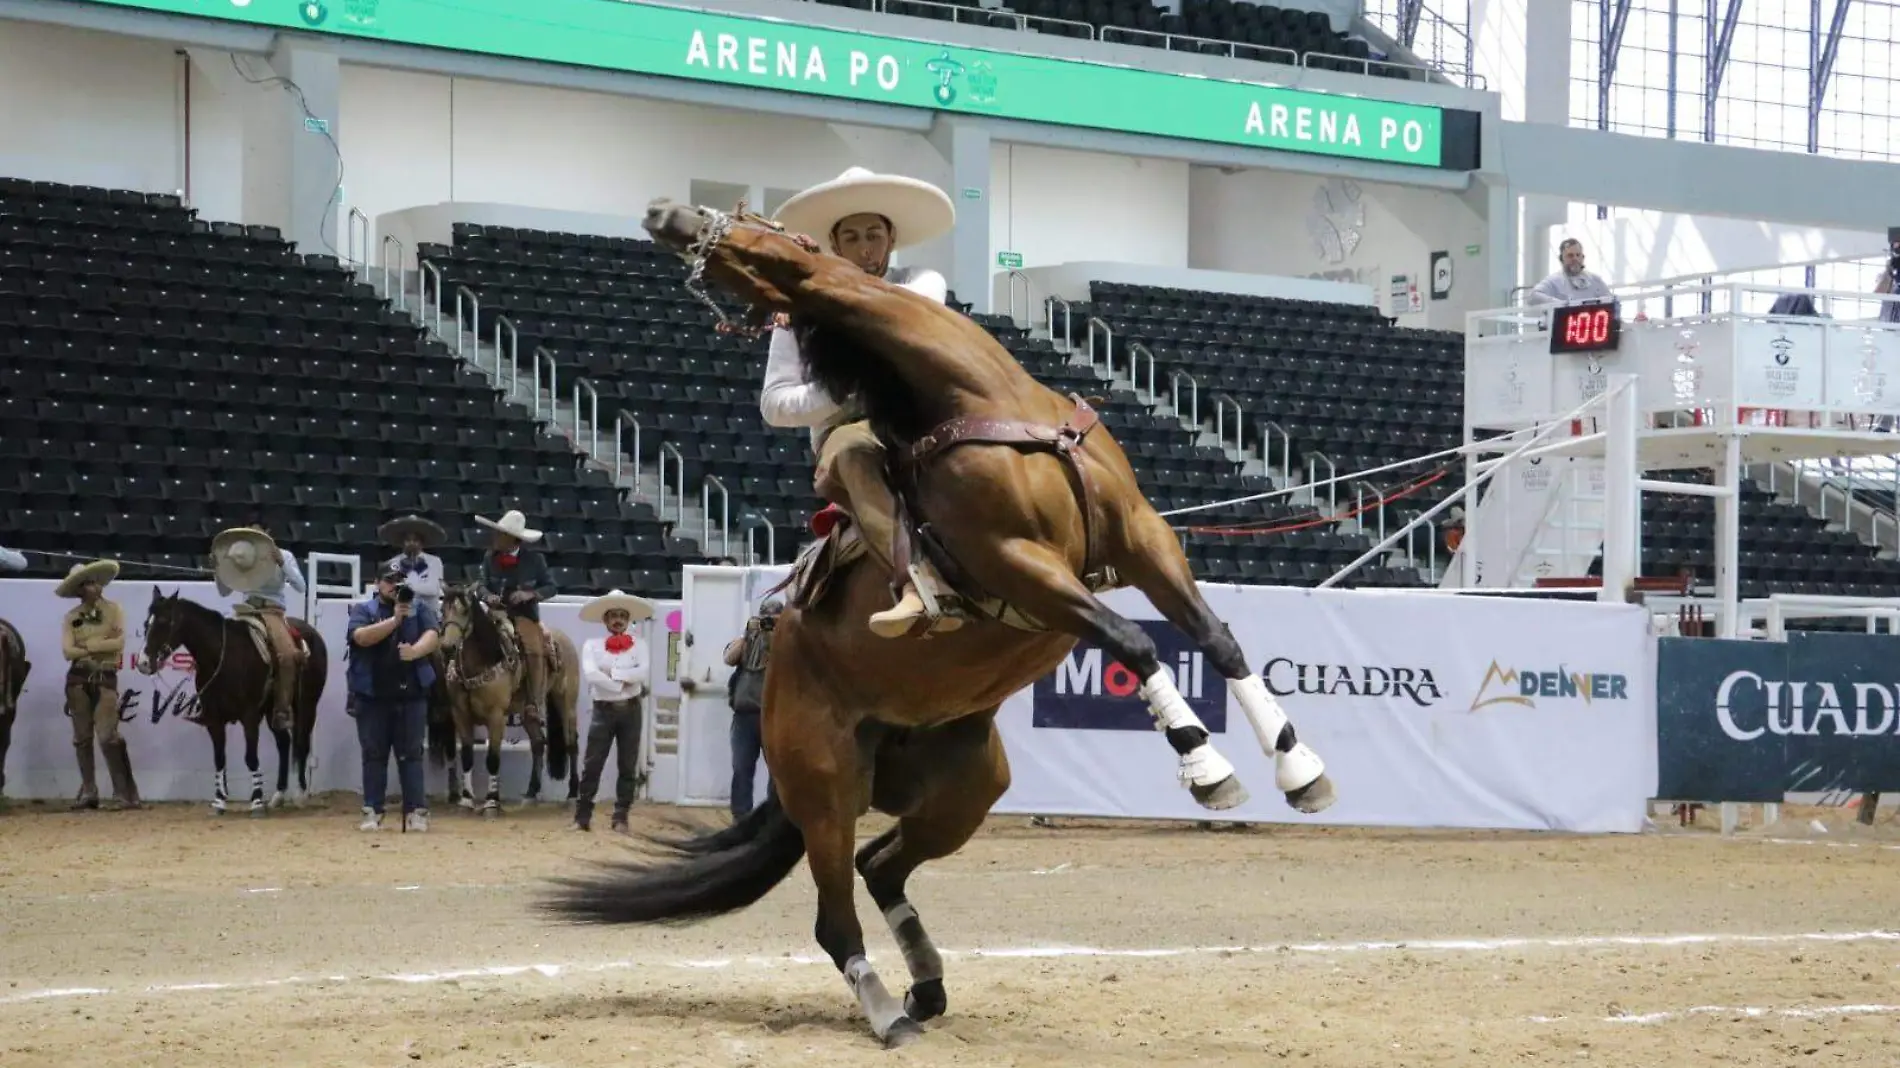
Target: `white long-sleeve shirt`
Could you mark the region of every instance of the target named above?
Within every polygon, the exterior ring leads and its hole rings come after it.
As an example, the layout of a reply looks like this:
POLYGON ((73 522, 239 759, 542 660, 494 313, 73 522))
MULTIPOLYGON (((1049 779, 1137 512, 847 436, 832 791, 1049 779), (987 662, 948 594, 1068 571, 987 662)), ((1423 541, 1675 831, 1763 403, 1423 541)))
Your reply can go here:
POLYGON ((1600 276, 1586 270, 1573 277, 1563 270, 1559 270, 1546 278, 1530 291, 1527 302, 1531 304, 1552 304, 1563 305, 1586 300, 1607 300, 1613 297, 1610 287, 1600 276))
MULTIPOLYGON (((807 379, 796 337, 789 329, 779 328, 772 332, 760 404, 761 412, 765 422, 773 427, 810 427, 815 448, 824 430, 841 421, 846 406, 830 396, 819 384, 807 379)), ((947 282, 939 272, 925 268, 891 268, 884 280, 941 303, 947 300, 947 282)))
POLYGON ((439 614, 441 609, 442 583, 445 572, 441 558, 425 552, 418 554, 419 568, 414 567, 406 554, 399 554, 382 563, 384 570, 394 567, 402 568, 406 574, 405 585, 414 591, 417 598, 426 602, 439 614))
POLYGON ((582 675, 589 685, 591 698, 598 702, 630 700, 643 695, 647 690, 648 667, 644 643, 636 635, 633 646, 623 652, 613 653, 606 650, 606 637, 588 639, 582 646, 582 675))
POLYGON ((0 546, 0 571, 22 571, 27 569, 28 563, 23 554, 0 546))

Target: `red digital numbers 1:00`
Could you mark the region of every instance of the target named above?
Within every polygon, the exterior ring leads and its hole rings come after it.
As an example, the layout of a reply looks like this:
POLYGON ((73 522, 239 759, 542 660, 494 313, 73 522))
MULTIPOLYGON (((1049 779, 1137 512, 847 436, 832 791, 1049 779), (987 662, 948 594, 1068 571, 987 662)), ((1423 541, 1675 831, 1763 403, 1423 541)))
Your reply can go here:
POLYGON ((1566 317, 1564 324, 1563 343, 1567 345, 1603 344, 1609 340, 1613 313, 1607 308, 1598 308, 1575 313, 1566 317))

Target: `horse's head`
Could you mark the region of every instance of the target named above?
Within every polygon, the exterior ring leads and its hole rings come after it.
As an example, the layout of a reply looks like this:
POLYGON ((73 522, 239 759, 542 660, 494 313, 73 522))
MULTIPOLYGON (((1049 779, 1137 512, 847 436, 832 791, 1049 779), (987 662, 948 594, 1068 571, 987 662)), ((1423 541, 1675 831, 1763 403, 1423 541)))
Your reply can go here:
POLYGON ((441 615, 438 645, 444 656, 452 658, 467 639, 476 605, 475 596, 470 586, 446 586, 443 591, 441 599, 441 615))
POLYGON ((787 234, 781 226, 746 209, 743 200, 733 214, 679 203, 662 198, 651 201, 642 225, 656 242, 676 252, 689 264, 688 289, 717 314, 721 330, 755 336, 763 331, 775 312, 789 312, 793 305, 783 288, 766 279, 756 267, 739 262, 731 253, 735 245, 751 245, 761 241, 786 240, 807 252, 819 252, 817 244, 807 237, 787 234), (749 305, 739 321, 730 320, 704 291, 703 280, 707 278, 749 305))
POLYGON ((137 666, 140 672, 149 675, 157 672, 165 659, 169 658, 184 642, 183 633, 184 616, 180 607, 182 603, 176 592, 168 596, 161 593, 156 584, 152 589, 152 598, 144 626, 145 640, 142 658, 137 666))

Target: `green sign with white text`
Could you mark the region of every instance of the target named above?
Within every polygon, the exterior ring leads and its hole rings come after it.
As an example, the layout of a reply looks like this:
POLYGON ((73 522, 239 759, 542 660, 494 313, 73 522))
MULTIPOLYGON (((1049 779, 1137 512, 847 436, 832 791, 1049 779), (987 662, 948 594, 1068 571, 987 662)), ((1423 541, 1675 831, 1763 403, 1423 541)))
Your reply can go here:
POLYGON ((1023 257, 1018 252, 1002 251, 997 253, 997 265, 1002 268, 1017 269, 1023 267, 1023 257))
POLYGON ((74 0, 442 49, 981 116, 1436 168, 1469 169, 1476 166, 1476 115, 1472 112, 1041 56, 1027 55, 615 0, 244 0, 74 0), (1446 152, 1448 127, 1456 125, 1454 152, 1446 152))

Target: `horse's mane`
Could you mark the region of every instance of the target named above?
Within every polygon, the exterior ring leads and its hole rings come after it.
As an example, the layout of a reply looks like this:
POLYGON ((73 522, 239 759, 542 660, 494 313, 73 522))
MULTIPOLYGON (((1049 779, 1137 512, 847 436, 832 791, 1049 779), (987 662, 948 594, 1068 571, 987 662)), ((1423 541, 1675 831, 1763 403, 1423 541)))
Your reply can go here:
POLYGON ((926 430, 910 385, 884 359, 874 355, 863 345, 835 326, 795 321, 793 327, 807 379, 817 384, 831 397, 847 404, 853 398, 881 438, 917 436, 926 430))
POLYGON ((186 614, 201 617, 211 617, 220 624, 237 622, 215 609, 189 598, 174 593, 162 598, 163 601, 177 606, 184 610, 186 614))
POLYGON ((475 596, 471 588, 458 588, 446 592, 448 596, 464 605, 468 618, 468 641, 476 644, 479 650, 499 658, 502 648, 500 631, 487 609, 475 596))

